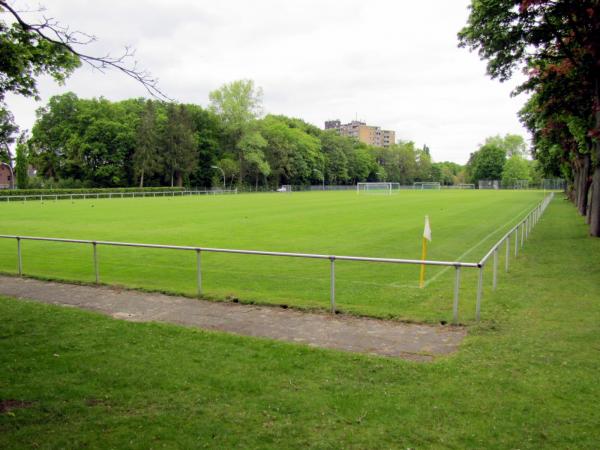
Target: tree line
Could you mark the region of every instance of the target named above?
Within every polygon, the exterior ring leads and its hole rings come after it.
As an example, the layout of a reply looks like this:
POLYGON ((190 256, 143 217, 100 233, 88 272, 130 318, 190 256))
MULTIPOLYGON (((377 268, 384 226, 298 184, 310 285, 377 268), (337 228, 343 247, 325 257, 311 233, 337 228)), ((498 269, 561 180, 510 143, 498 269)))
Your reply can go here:
POLYGON ((545 175, 542 167, 538 161, 527 159, 528 149, 524 140, 521 136, 507 133, 504 137, 498 136, 488 137, 476 152, 472 152, 465 168, 465 177, 470 183, 477 184, 481 180, 498 180, 503 188, 514 188, 540 185, 545 175))
MULTIPOLYGON (((312 184, 354 184, 360 181, 390 181, 408 184, 418 181, 440 181, 446 184, 454 183, 463 167, 453 163, 433 163, 428 147, 419 148, 412 142, 399 142, 384 148, 371 146, 349 137, 341 136, 334 130, 322 130, 300 119, 271 114, 261 117, 262 107, 261 92, 251 80, 239 80, 225 85, 210 94, 210 106, 206 108, 193 104, 179 104, 156 100, 135 99, 113 102, 103 99, 81 99, 72 93, 51 97, 47 105, 37 110, 37 119, 29 137, 22 136, 17 149, 22 166, 25 162, 36 169, 38 177, 28 180, 30 185, 48 185, 68 187, 183 186, 206 187, 234 187, 257 190, 275 188, 283 184, 303 185, 312 184)), ((27 181, 20 180, 20 187, 26 187, 27 181)))

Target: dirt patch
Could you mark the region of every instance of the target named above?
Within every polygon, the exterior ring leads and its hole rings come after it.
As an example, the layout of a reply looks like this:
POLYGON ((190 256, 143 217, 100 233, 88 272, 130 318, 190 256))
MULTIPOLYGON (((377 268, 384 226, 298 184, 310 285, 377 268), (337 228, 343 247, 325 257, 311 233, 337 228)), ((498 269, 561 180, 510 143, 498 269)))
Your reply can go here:
POLYGON ((15 410, 20 409, 28 408, 33 406, 34 402, 17 400, 11 399, 7 399, 5 400, 0 400, 0 414, 8 413, 15 410))

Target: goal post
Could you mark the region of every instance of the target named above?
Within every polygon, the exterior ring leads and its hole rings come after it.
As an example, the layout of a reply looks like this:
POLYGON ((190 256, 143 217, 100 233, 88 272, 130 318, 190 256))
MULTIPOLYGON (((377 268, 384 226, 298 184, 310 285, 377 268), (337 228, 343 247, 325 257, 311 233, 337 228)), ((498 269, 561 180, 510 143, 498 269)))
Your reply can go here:
POLYGON ((393 193, 398 192, 399 188, 399 183, 391 182, 360 182, 356 184, 357 194, 365 193, 366 194, 379 194, 390 195, 393 193))
POLYGON ((277 189, 277 192, 290 193, 292 192, 292 185, 281 185, 279 189, 277 189))
POLYGON ((421 190, 428 189, 441 189, 441 183, 437 182, 414 182, 413 185, 413 189, 423 189, 421 190))

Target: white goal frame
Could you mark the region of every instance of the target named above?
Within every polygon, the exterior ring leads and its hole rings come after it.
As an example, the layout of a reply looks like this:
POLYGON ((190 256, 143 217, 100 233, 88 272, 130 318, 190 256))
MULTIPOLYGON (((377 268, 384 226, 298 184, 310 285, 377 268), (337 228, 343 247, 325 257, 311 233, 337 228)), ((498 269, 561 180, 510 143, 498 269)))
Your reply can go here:
POLYGON ((473 184, 469 184, 462 183, 454 185, 454 188, 459 189, 475 189, 475 185, 473 184))
POLYGON ((357 195, 361 193, 392 195, 391 194, 399 191, 400 184, 395 182, 360 182, 356 184, 357 195))
POLYGON ((421 190, 428 189, 441 189, 441 183, 437 182, 414 182, 413 185, 413 189, 423 189, 421 190))
POLYGON ((284 193, 292 193, 292 185, 281 185, 279 189, 277 189, 277 192, 284 193))

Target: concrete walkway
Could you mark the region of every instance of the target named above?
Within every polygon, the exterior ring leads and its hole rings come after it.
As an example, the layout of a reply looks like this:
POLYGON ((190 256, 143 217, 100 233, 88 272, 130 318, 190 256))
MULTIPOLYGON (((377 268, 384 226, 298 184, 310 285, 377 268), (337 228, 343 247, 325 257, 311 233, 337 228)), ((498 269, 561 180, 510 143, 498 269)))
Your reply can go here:
POLYGON ((205 301, 187 298, 100 286, 84 286, 42 281, 24 278, 0 276, 0 294, 8 296, 51 304, 69 306, 104 313, 118 319, 142 322, 165 322, 211 330, 217 330, 242 335, 269 338, 314 346, 354 352, 375 354, 421 361, 431 361, 436 356, 449 354, 456 351, 467 332, 463 327, 432 326, 322 313, 310 313, 276 307, 205 301))

